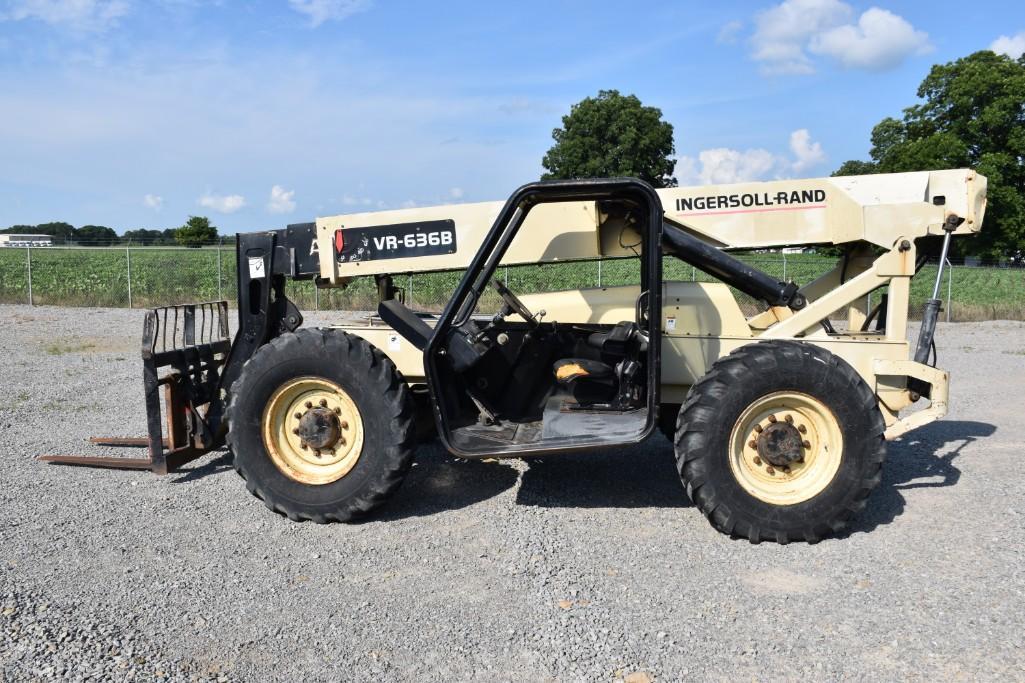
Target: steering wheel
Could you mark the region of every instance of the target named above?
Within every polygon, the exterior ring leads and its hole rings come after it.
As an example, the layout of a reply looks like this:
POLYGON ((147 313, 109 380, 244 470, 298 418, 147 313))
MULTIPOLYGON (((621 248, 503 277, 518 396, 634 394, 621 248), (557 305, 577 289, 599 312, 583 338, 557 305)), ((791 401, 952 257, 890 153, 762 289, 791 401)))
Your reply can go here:
POLYGON ((540 325, 532 313, 513 292, 498 279, 492 279, 491 283, 494 288, 513 312, 520 316, 532 329, 536 328, 540 325))

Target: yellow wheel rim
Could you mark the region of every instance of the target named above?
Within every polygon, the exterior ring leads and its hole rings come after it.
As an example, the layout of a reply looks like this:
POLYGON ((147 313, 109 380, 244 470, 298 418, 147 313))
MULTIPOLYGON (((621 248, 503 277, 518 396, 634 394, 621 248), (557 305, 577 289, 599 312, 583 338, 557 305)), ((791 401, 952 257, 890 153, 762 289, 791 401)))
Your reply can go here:
POLYGON ((758 399, 741 414, 733 428, 730 439, 730 465, 734 477, 749 494, 764 502, 782 506, 798 504, 813 498, 824 490, 835 477, 842 460, 842 433, 833 412, 821 402, 806 394, 794 392, 777 392, 758 399), (797 439, 786 442, 795 446, 785 457, 771 447, 769 437, 774 434, 783 439, 797 439))
POLYGON ((339 385, 319 377, 301 377, 284 384, 270 397, 262 416, 262 437, 269 456, 280 471, 291 479, 305 484, 320 485, 331 483, 344 477, 357 463, 364 445, 364 432, 361 414, 350 396, 339 385), (330 426, 326 436, 312 444, 304 438, 306 425, 315 419, 330 426))

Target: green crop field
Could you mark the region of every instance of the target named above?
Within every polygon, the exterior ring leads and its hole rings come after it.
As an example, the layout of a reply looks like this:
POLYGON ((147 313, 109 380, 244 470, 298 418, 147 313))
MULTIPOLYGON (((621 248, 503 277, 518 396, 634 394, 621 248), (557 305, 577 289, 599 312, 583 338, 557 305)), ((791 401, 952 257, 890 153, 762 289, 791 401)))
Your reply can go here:
MULTIPOLYGON (((38 248, 31 251, 32 302, 38 305, 124 307, 129 305, 129 260, 132 307, 143 307, 235 297, 235 255, 233 249, 132 248, 130 252, 116 248, 38 248)), ((955 320, 1025 319, 1025 269, 956 267, 950 272, 951 318, 955 320)), ((519 293, 638 283, 640 266, 635 259, 559 263, 501 268, 498 275, 519 293)), ((316 290, 311 282, 289 282, 288 295, 303 309, 367 310, 376 304, 374 280, 362 277, 343 290, 316 290)), ((777 277, 807 283, 831 268, 835 260, 812 254, 780 254, 739 254, 746 262, 777 277)), ((419 309, 439 309, 457 286, 461 272, 396 275, 396 285, 407 290, 407 301, 419 309)), ((17 248, 0 249, 0 303, 27 303, 29 299, 29 270, 26 250, 17 248)), ((912 281, 912 317, 917 316, 925 299, 930 295, 936 266, 926 266, 912 281)), ((664 260, 665 279, 709 281, 714 279, 669 256, 664 260)), ((940 298, 947 299, 948 278, 945 274, 940 298)), ((489 296, 481 305, 487 309, 498 304, 489 296)), ((748 308, 751 303, 740 296, 741 304, 748 308)))

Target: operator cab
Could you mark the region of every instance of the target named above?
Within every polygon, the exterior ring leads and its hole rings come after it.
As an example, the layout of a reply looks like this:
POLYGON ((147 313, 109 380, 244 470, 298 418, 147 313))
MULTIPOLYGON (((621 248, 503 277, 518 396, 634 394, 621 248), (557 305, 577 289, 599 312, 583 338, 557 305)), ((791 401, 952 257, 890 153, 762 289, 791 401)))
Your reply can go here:
MULTIPOLYGON (((663 214, 656 193, 639 181, 537 183, 524 187, 506 205, 435 327, 394 299, 381 302, 379 314, 392 328, 423 351, 440 436, 454 453, 469 456, 497 456, 616 445, 640 441, 651 432, 658 400, 657 353, 660 259, 658 245, 663 214), (614 322, 586 323, 554 319, 543 310, 531 310, 497 274, 502 255, 522 226, 530 209, 540 203, 596 199, 596 210, 614 210, 626 218, 642 239, 631 247, 640 262, 641 284, 631 318, 614 322)), ((526 230, 520 239, 531 239, 526 230)))

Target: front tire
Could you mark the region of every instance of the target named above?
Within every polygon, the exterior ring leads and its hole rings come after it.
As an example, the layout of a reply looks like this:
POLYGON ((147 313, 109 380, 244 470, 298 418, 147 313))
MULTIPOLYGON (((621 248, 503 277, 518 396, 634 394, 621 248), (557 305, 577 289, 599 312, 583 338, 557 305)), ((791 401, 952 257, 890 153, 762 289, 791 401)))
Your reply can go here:
POLYGON ((412 395, 391 360, 365 340, 334 329, 305 329, 279 336, 253 355, 232 387, 227 414, 228 426, 227 443, 233 452, 235 468, 246 481, 248 489, 274 511, 295 520, 348 521, 377 507, 400 485, 411 464, 415 445, 412 395))
POLYGON ((813 543, 842 529, 865 507, 868 496, 879 483, 885 454, 884 423, 873 391, 847 362, 813 344, 775 340, 747 345, 716 362, 706 376, 693 386, 677 420, 675 443, 678 469, 689 497, 717 530, 755 542, 769 540, 784 543, 797 539, 813 543))

